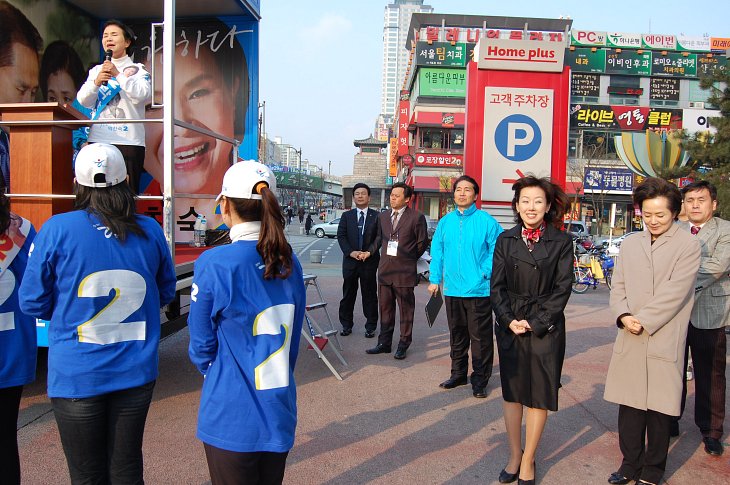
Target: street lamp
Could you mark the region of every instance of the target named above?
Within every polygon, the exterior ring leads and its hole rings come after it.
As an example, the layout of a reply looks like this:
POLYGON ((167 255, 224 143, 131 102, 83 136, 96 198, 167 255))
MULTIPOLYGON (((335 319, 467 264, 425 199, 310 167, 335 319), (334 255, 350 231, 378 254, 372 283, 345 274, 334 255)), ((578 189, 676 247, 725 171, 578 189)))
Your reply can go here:
POLYGON ((298 164, 297 187, 296 192, 297 196, 297 207, 301 207, 300 198, 302 190, 302 175, 301 171, 302 151, 301 146, 299 150, 294 150, 294 152, 298 154, 298 164))

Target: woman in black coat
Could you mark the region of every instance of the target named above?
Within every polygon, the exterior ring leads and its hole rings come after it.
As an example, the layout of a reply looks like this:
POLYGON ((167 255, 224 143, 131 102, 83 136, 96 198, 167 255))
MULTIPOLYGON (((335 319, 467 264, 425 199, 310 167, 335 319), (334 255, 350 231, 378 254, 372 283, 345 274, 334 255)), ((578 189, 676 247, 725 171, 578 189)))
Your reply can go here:
POLYGON ((510 483, 519 478, 519 484, 533 484, 535 475, 535 452, 547 419, 547 410, 557 410, 561 373, 565 350, 565 322, 564 309, 570 296, 572 281, 573 247, 571 237, 556 227, 562 227, 562 218, 569 201, 562 189, 548 179, 527 176, 518 180, 512 187, 515 193, 512 203, 517 225, 499 236, 495 248, 491 281, 491 299, 496 318, 495 332, 498 346, 504 417, 510 449, 510 460, 499 476, 500 483, 510 483), (523 406, 527 407, 524 452, 521 440, 521 429, 523 406))

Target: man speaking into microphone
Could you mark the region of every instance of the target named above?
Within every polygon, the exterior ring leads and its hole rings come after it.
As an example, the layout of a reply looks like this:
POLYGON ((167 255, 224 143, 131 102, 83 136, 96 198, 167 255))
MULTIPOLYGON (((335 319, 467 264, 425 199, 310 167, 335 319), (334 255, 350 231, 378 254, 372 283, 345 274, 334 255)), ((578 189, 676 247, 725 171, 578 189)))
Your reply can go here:
POLYGON ((129 183, 135 193, 139 193, 139 188, 145 155, 145 132, 144 125, 140 123, 128 123, 124 121, 145 119, 145 106, 151 99, 151 77, 142 64, 134 63, 130 57, 135 36, 131 29, 118 20, 109 20, 103 25, 102 46, 105 51, 104 62, 90 69, 88 78, 76 95, 80 104, 92 110, 91 120, 121 120, 92 124, 87 143, 105 143, 114 145, 123 153, 129 177, 129 183))

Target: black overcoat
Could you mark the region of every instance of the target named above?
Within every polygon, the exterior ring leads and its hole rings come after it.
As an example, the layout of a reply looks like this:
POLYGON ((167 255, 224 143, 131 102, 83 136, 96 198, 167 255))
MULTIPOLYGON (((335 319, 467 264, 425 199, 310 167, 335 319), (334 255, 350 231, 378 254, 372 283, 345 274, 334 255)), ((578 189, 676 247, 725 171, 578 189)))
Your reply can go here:
POLYGON ((573 245, 569 235, 549 225, 530 253, 521 235, 522 226, 518 225, 499 235, 494 253, 491 283, 491 300, 496 318, 495 330, 498 347, 503 398, 509 402, 518 402, 529 407, 557 411, 558 401, 558 391, 565 351, 565 321, 564 310, 571 293, 573 260, 573 245), (527 320, 533 331, 517 336, 508 328, 511 320, 527 320))

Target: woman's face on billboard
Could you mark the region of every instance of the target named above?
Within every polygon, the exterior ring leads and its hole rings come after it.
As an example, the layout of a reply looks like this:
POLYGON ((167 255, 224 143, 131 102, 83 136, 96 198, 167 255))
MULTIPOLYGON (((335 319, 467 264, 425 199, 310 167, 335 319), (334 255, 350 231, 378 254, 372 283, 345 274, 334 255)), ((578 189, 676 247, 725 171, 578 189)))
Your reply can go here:
MULTIPOLYGON (((237 101, 239 82, 235 79, 230 89, 212 55, 226 55, 222 52, 213 53, 208 49, 200 49, 197 59, 193 50, 188 50, 186 55, 182 56, 182 47, 177 47, 175 63, 175 90, 173 98, 176 118, 180 120, 233 139, 235 131, 235 108, 237 101)), ((177 125, 174 129, 174 153, 175 193, 208 194, 218 195, 224 173, 230 165, 233 148, 231 144, 177 125)), ((164 149, 162 142, 162 124, 148 124, 145 168, 158 182, 163 180, 162 164, 164 149)), ((162 99, 162 87, 161 56, 158 52, 156 60, 155 101, 160 103, 162 99)), ((156 118, 162 116, 159 110, 149 110, 148 118, 156 118)))

